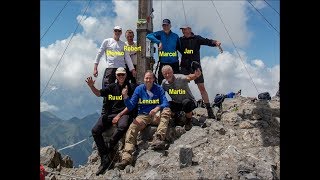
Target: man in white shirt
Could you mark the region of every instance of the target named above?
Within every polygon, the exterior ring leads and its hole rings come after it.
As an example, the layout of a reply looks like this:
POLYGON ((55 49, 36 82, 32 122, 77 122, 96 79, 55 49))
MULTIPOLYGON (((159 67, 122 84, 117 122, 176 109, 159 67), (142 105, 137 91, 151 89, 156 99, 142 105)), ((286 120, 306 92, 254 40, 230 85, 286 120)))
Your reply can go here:
MULTIPOLYGON (((134 32, 130 29, 128 29, 125 34, 125 36, 127 40, 125 43, 126 45, 125 50, 127 50, 128 51, 130 56, 135 69, 136 69, 137 63, 137 51, 140 49, 135 47, 137 47, 137 42, 133 40, 134 38, 134 32)), ((136 84, 136 78, 128 71, 128 67, 126 64, 127 70, 128 80, 131 80, 131 83, 136 84)), ((140 50, 141 52, 141 47, 140 50)))
POLYGON ((102 55, 105 55, 106 59, 107 67, 104 72, 102 84, 102 88, 106 87, 109 84, 114 83, 116 79, 115 75, 115 71, 120 67, 125 67, 126 63, 134 78, 136 76, 136 72, 129 54, 129 52, 124 50, 125 43, 119 39, 122 33, 122 29, 120 26, 116 26, 113 28, 114 34, 113 38, 108 38, 103 41, 97 54, 95 59, 94 66, 94 71, 93 73, 94 77, 98 77, 98 65, 102 55))
MULTIPOLYGON (((116 79, 115 71, 116 73, 117 68, 126 66, 126 64, 128 65, 128 69, 132 72, 133 76, 136 76, 136 72, 129 54, 128 51, 124 51, 124 49, 125 43, 119 39, 122 33, 122 29, 120 26, 116 26, 113 28, 114 34, 113 38, 110 38, 104 39, 97 54, 95 59, 93 76, 96 77, 98 76, 98 65, 100 60, 103 55, 105 55, 106 59, 107 67, 104 72, 104 74, 102 80, 102 88, 106 88, 109 84, 114 83, 116 79)), ((105 114, 105 109, 103 105, 101 114, 105 114)), ((107 98, 103 98, 103 104, 105 104, 107 98)))

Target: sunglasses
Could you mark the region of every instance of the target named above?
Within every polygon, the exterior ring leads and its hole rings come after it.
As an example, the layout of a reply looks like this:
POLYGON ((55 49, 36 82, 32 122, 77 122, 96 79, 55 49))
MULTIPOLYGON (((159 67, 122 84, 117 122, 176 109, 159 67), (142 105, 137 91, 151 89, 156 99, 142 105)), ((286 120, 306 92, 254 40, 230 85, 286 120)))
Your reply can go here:
POLYGON ((117 76, 124 76, 127 75, 123 73, 119 74, 121 73, 117 74, 117 76))
POLYGON ((114 30, 114 32, 121 32, 121 30, 114 30))

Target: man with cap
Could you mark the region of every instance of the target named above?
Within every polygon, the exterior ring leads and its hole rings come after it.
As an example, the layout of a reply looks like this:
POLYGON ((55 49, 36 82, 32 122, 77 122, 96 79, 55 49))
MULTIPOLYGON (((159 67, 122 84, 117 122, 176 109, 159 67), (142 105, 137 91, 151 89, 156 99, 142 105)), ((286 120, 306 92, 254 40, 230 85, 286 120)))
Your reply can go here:
POLYGON ((165 65, 170 65, 172 68, 175 74, 177 74, 180 72, 179 67, 178 51, 177 51, 180 47, 180 43, 179 36, 171 31, 171 21, 168 19, 163 19, 162 26, 163 30, 151 33, 146 36, 152 43, 156 43, 158 46, 158 52, 160 64, 157 74, 158 74, 158 84, 161 84, 164 78, 161 72, 162 67, 165 65))
MULTIPOLYGON (((199 35, 194 35, 189 25, 185 25, 180 28, 182 31, 183 35, 180 39, 181 45, 181 49, 179 49, 182 56, 180 65, 181 69, 181 73, 187 75, 193 73, 198 67, 202 71, 201 65, 200 62, 200 46, 203 45, 212 46, 210 47, 220 46, 221 44, 219 41, 210 39, 204 38, 199 35)), ((197 85, 203 100, 206 106, 208 115, 208 118, 215 118, 211 106, 210 106, 208 94, 204 85, 204 77, 202 72, 201 76, 194 80, 194 81, 197 85)))
POLYGON ((113 29, 114 33, 113 38, 108 38, 103 41, 97 54, 95 59, 94 66, 94 71, 93 73, 94 77, 98 77, 98 65, 102 55, 105 55, 107 64, 107 68, 105 70, 103 77, 102 87, 104 87, 111 83, 115 82, 116 77, 115 76, 115 72, 118 67, 125 67, 126 63, 128 67, 130 72, 132 72, 133 76, 136 76, 136 72, 131 59, 129 52, 124 50, 124 46, 126 45, 123 41, 119 40, 122 33, 122 28, 119 26, 115 26, 113 29))
MULTIPOLYGON (((126 63, 133 76, 136 76, 136 72, 131 59, 129 52, 124 50, 125 43, 119 39, 122 33, 122 29, 120 26, 116 26, 112 29, 114 33, 113 38, 108 38, 103 41, 101 45, 97 55, 96 56, 94 66, 94 70, 93 74, 95 78, 98 76, 98 68, 99 62, 103 54, 105 55, 106 59, 107 67, 104 72, 104 74, 102 80, 102 87, 106 87, 109 84, 114 83, 116 79, 115 72, 118 67, 126 67, 126 63)), ((104 108, 102 108, 102 113, 104 112, 104 108)), ((104 97, 103 102, 104 103, 105 102, 105 98, 104 97)))
POLYGON ((97 175, 101 174, 109 167, 111 162, 110 159, 109 154, 114 148, 120 139, 123 137, 132 121, 136 117, 137 113, 137 109, 130 109, 133 110, 129 112, 128 108, 126 108, 122 94, 122 89, 126 88, 130 97, 132 95, 137 85, 135 85, 126 81, 126 70, 122 67, 118 67, 115 72, 117 81, 118 82, 109 84, 108 86, 103 88, 99 90, 94 86, 95 80, 93 80, 91 76, 87 78, 86 82, 94 94, 99 97, 105 97, 106 101, 105 100, 104 107, 105 111, 99 118, 95 125, 92 129, 92 135, 96 144, 100 158, 101 158, 101 163, 96 174, 97 175), (102 134, 104 131, 112 127, 113 125, 117 126, 117 127, 107 144, 105 144, 102 134))

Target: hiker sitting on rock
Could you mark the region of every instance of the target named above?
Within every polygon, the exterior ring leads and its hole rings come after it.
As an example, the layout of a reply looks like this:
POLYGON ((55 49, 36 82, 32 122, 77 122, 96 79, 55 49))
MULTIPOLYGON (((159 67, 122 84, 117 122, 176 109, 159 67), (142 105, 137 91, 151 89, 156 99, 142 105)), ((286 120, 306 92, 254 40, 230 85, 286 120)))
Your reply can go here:
POLYGON ((186 131, 189 131, 192 127, 192 123, 191 119, 193 114, 192 115, 192 111, 196 108, 196 101, 188 85, 189 82, 199 77, 200 77, 201 73, 200 69, 197 69, 194 73, 194 74, 185 75, 181 74, 173 74, 173 70, 171 66, 168 65, 164 65, 162 69, 162 73, 165 79, 163 80, 161 85, 165 91, 167 91, 170 96, 172 100, 171 102, 170 100, 170 108, 174 116, 173 117, 177 116, 178 112, 183 111, 185 112, 186 120, 184 127, 186 131))
POLYGON ((156 114, 156 113, 160 111, 160 121, 152 142, 151 147, 155 150, 163 149, 165 146, 165 139, 171 114, 171 109, 170 111, 168 100, 166 99, 165 92, 161 86, 154 83, 155 79, 155 75, 152 71, 148 70, 144 76, 144 84, 139 85, 135 90, 131 98, 128 97, 126 89, 123 89, 122 94, 126 105, 129 110, 131 110, 137 106, 138 106, 138 115, 131 124, 126 134, 124 150, 122 156, 122 161, 115 164, 115 167, 122 170, 128 165, 132 163, 133 159, 132 155, 137 141, 138 132, 142 130, 149 124, 152 122, 156 114))
POLYGON ((98 152, 101 159, 101 163, 96 174, 97 175, 102 174, 110 165, 111 161, 108 155, 114 148, 118 142, 124 135, 133 119, 136 115, 136 109, 131 108, 130 114, 123 101, 122 90, 125 88, 130 97, 135 89, 135 85, 126 81, 126 70, 122 67, 118 67, 115 73, 117 81, 117 83, 112 83, 103 89, 99 90, 94 86, 95 80, 93 80, 91 76, 87 78, 86 82, 94 94, 99 97, 105 97, 105 101, 103 104, 105 111, 103 112, 93 128, 92 129, 92 135, 97 146, 98 152), (102 133, 114 125, 118 126, 111 137, 110 142, 106 145, 103 138, 102 133))

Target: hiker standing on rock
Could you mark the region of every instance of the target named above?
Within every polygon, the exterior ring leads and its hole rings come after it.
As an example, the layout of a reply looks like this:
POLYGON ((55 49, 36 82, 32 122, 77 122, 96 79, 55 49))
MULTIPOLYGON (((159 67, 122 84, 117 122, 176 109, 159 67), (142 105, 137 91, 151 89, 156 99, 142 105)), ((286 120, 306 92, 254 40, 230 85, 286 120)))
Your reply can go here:
MULTIPOLYGON (((125 36, 127 40, 125 43, 127 45, 124 48, 124 50, 128 51, 133 64, 134 68, 137 69, 137 51, 136 51, 133 49, 139 49, 139 48, 137 48, 137 42, 133 40, 134 38, 134 32, 130 29, 129 29, 125 32, 125 36)), ((126 63, 126 67, 127 75, 128 75, 127 80, 131 80, 131 83, 136 84, 136 79, 133 75, 133 73, 129 71, 128 65, 126 63)), ((141 47, 140 45, 140 51, 141 51, 141 47)))
MULTIPOLYGON (((106 61, 107 67, 104 71, 103 77, 102 80, 102 88, 104 88, 110 84, 115 82, 116 78, 115 73, 118 67, 124 67, 128 66, 129 70, 135 78, 136 74, 136 71, 130 56, 129 52, 124 50, 124 48, 126 44, 122 41, 121 42, 120 37, 122 34, 122 29, 120 26, 116 26, 113 29, 114 36, 111 38, 104 39, 95 58, 94 65, 93 75, 94 77, 98 77, 98 66, 101 58, 104 54, 106 61)), ((105 109, 103 107, 100 114, 104 114, 105 109)), ((105 97, 102 102, 105 103, 106 99, 105 97)))
POLYGON ((162 26, 163 30, 147 34, 146 38, 148 38, 152 43, 156 43, 158 46, 159 61, 160 65, 157 73, 158 75, 158 82, 159 86, 162 82, 164 78, 162 75, 161 70, 164 65, 170 65, 175 73, 179 73, 180 72, 179 68, 178 49, 180 49, 180 43, 179 36, 175 33, 171 31, 171 21, 168 19, 163 19, 162 24, 162 26))
POLYGON ((126 88, 122 92, 126 107, 130 110, 138 106, 138 115, 135 119, 131 124, 126 134, 124 150, 122 156, 122 161, 115 164, 115 168, 124 169, 128 165, 132 163, 133 159, 132 154, 134 150, 137 140, 138 132, 142 130, 149 124, 153 121, 157 113, 160 113, 160 122, 158 123, 158 127, 153 139, 151 146, 154 150, 162 149, 165 145, 165 139, 171 113, 168 102, 165 95, 165 91, 163 89, 160 85, 154 83, 155 79, 154 73, 148 69, 144 76, 144 84, 139 85, 135 90, 131 98, 128 97, 126 88))
POLYGON ((192 127, 192 122, 191 120, 192 116, 192 112, 196 107, 196 101, 188 85, 189 82, 201 76, 201 72, 198 68, 194 73, 194 74, 185 75, 181 74, 173 74, 173 70, 170 65, 165 65, 162 69, 162 73, 165 79, 163 80, 162 85, 162 86, 166 92, 167 91, 170 96, 172 100, 171 102, 170 100, 170 108, 173 114, 174 119, 176 119, 175 116, 177 116, 180 111, 184 111, 185 112, 186 120, 184 127, 186 131, 189 131, 192 127))
POLYGON ((100 117, 92 129, 92 135, 97 146, 98 152, 101 159, 101 163, 96 174, 97 175, 102 174, 110 165, 111 161, 108 155, 114 148, 118 142, 124 135, 133 119, 136 115, 136 109, 131 108, 132 111, 129 112, 125 105, 122 94, 122 90, 125 88, 129 96, 131 96, 135 89, 136 85, 133 84, 126 81, 126 70, 122 67, 118 67, 115 73, 116 75, 117 83, 113 83, 109 84, 106 88, 99 90, 94 86, 95 81, 93 80, 91 76, 87 78, 86 82, 94 94, 99 97, 105 97, 106 101, 105 100, 104 107, 105 111, 100 117), (109 142, 107 146, 103 138, 102 133, 107 129, 111 128, 114 124, 118 127, 113 133, 109 142))
MULTIPOLYGON (((223 51, 220 47, 221 43, 219 41, 210 39, 204 38, 199 35, 194 35, 189 25, 185 25, 180 28, 182 31, 183 35, 180 39, 181 45, 181 49, 179 50, 182 56, 180 65, 181 69, 181 73, 187 75, 193 73, 198 67, 202 71, 202 69, 200 63, 200 47, 201 45, 205 45, 213 47, 217 46, 219 47, 221 52, 223 51)), ((208 115, 208 118, 215 118, 213 112, 212 108, 210 106, 208 94, 204 85, 204 81, 203 72, 201 76, 194 80, 194 81, 197 85, 203 100, 206 106, 208 115)))

